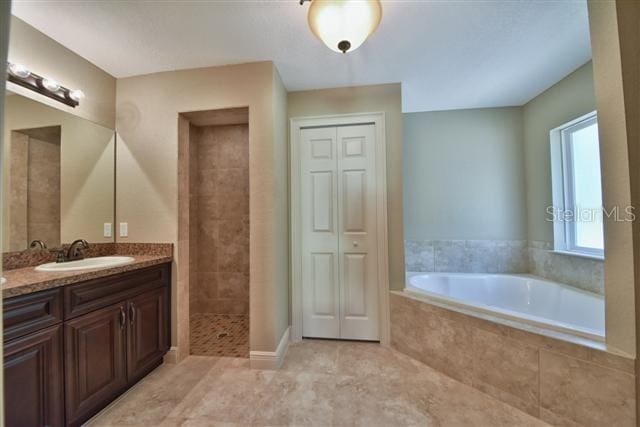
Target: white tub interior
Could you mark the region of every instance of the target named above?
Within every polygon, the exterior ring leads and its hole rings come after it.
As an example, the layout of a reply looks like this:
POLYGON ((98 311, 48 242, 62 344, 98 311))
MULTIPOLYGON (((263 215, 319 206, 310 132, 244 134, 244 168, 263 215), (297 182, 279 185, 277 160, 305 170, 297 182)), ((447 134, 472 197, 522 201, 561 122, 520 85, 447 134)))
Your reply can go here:
POLYGON ((602 342, 604 341, 605 319, 604 298, 600 295, 584 291, 529 275, 451 273, 431 273, 407 272, 406 291, 428 297, 438 301, 483 311, 513 320, 519 320, 540 327, 544 327, 602 342))

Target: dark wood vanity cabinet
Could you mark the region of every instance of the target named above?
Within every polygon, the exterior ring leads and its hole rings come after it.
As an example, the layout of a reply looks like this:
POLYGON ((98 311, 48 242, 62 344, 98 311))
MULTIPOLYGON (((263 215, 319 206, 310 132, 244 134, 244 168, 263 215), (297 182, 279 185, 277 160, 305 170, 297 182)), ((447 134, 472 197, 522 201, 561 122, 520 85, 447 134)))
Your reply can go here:
POLYGON ((6 426, 76 426, 87 420, 161 363, 170 343, 169 307, 170 264, 163 264, 147 268, 71 285, 64 288, 9 298, 4 301, 5 337, 4 349, 5 413, 6 426), (29 332, 21 335, 16 330, 29 332))
POLYGON ((126 358, 126 332, 125 303, 106 307, 65 322, 64 326, 65 358, 66 416, 68 425, 77 425, 94 414, 96 410, 119 394, 127 385, 126 358))
POLYGON ((10 341, 4 344, 4 382, 5 426, 14 427, 50 426, 55 427, 64 425, 63 396, 64 398, 63 379, 62 346, 62 325, 53 326, 10 341))
POLYGON ((168 288, 159 288, 131 299, 128 303, 128 311, 129 317, 127 337, 127 377, 134 381, 144 376, 156 366, 169 347, 169 334, 165 326, 169 324, 168 315, 169 311, 168 302, 168 288))

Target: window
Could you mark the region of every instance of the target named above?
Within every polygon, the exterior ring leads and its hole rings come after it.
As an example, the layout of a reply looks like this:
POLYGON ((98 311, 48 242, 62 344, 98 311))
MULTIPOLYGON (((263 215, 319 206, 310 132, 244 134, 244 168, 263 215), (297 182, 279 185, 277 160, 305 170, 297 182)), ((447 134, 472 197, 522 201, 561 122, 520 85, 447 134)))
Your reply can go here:
POLYGON ((573 254, 600 258, 604 258, 604 243, 601 174, 597 117, 594 111, 551 131, 551 146, 553 206, 547 213, 551 213, 554 224, 554 250, 573 254))

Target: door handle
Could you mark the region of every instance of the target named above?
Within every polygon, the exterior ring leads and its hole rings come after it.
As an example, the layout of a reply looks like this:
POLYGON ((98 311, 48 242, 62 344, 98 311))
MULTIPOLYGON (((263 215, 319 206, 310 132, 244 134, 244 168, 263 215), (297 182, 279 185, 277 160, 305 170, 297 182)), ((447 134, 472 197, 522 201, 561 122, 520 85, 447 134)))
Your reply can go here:
POLYGON ((123 330, 126 322, 126 314, 123 306, 120 306, 120 326, 123 330))
POLYGON ((135 321, 135 315, 136 317, 135 310, 135 306, 133 302, 131 302, 129 306, 130 324, 133 325, 135 321))
POLYGON ((358 247, 359 245, 357 241, 353 241, 353 245, 354 247, 358 247))

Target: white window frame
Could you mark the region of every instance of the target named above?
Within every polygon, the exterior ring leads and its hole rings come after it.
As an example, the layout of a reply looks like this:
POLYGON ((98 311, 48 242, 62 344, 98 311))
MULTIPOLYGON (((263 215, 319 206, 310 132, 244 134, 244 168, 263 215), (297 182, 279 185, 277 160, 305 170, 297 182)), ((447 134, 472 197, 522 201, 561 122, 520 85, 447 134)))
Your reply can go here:
MULTIPOLYGON (((577 212, 574 205, 573 164, 573 158, 571 150, 570 137, 571 133, 591 125, 597 122, 597 113, 594 111, 583 116, 577 118, 550 131, 551 164, 552 180, 552 193, 554 213, 577 212)), ((567 221, 561 218, 554 217, 554 251, 571 255, 604 260, 604 250, 582 247, 576 244, 575 227, 575 221, 567 221)))

